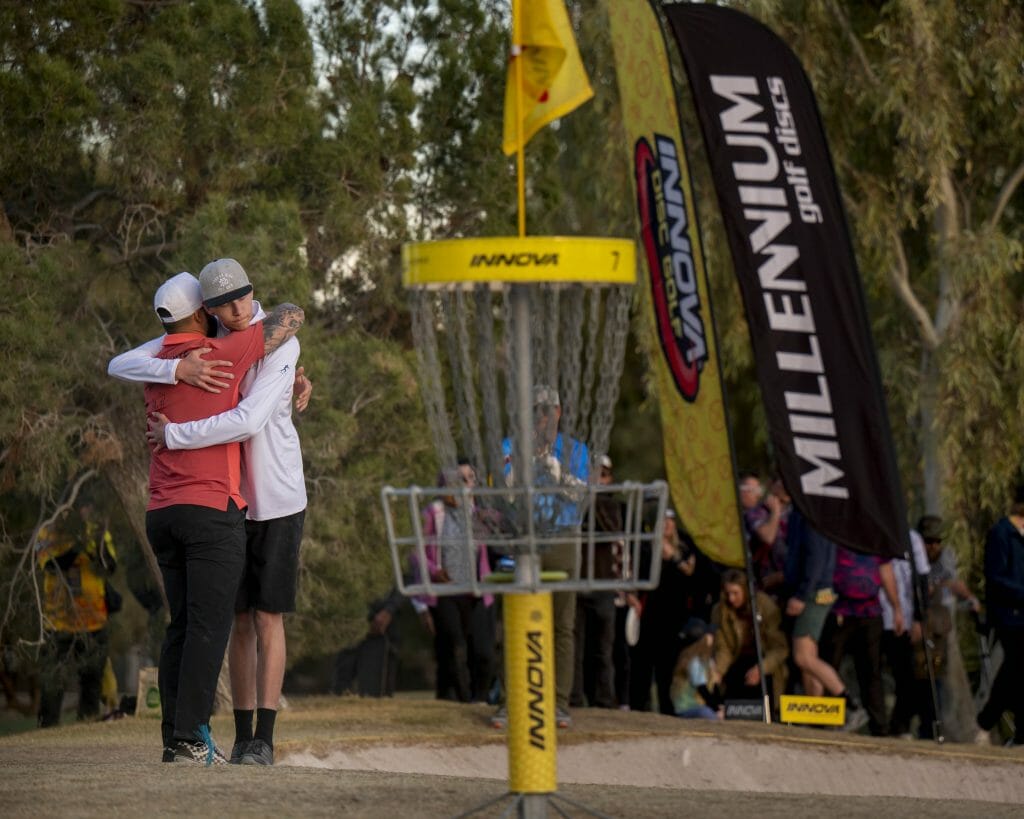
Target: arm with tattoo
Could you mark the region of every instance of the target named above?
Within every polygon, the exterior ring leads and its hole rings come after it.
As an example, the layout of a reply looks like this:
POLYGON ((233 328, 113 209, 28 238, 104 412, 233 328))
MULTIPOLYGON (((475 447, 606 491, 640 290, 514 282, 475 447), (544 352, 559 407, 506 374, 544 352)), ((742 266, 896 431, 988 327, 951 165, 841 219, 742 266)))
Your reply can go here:
POLYGON ((264 342, 264 354, 268 355, 277 349, 285 341, 295 335, 304 322, 304 310, 293 304, 285 303, 275 307, 263 322, 264 342))

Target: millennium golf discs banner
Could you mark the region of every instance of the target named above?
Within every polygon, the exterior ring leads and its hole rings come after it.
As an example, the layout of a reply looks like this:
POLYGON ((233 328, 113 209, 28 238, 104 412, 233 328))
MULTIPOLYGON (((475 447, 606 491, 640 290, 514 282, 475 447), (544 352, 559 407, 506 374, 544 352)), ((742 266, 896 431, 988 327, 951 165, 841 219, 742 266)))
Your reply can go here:
POLYGON ((789 493, 814 527, 826 537, 858 551, 897 556, 907 552, 907 527, 885 403, 859 275, 824 132, 810 82, 794 54, 773 32, 746 14, 712 4, 675 4, 662 7, 679 47, 709 157, 715 187, 745 307, 774 454, 789 493))

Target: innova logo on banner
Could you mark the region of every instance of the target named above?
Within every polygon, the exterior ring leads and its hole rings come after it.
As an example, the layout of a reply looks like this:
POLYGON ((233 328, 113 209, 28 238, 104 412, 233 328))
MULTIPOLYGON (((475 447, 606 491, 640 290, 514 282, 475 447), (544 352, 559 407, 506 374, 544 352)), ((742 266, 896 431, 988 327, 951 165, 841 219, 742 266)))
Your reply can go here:
POLYGON ((788 695, 783 695, 780 699, 780 721, 788 723, 830 725, 844 725, 846 716, 845 699, 841 697, 819 697, 788 695))
POLYGON ((541 254, 535 253, 519 252, 517 253, 480 254, 473 254, 470 263, 470 267, 478 267, 482 266, 489 267, 495 266, 500 267, 525 267, 558 266, 559 262, 558 253, 545 253, 541 254))
POLYGON ((695 401, 699 391, 700 374, 709 356, 692 247, 687 234, 689 220, 681 182, 680 151, 672 138, 654 134, 654 147, 642 136, 636 143, 634 157, 641 236, 645 251, 659 339, 674 381, 682 397, 689 402, 695 401))
POLYGON ((724 719, 729 720, 764 721, 764 706, 763 702, 759 700, 741 699, 735 700, 727 700, 723 703, 724 709, 724 719))

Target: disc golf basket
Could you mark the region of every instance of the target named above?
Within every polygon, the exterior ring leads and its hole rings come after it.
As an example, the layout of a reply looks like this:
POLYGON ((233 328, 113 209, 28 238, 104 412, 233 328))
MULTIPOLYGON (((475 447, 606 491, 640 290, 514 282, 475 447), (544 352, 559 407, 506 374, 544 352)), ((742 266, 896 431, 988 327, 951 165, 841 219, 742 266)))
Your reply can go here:
POLYGON ((509 795, 519 816, 544 816, 556 793, 554 666, 552 654, 551 592, 651 589, 658 584, 661 561, 660 545, 667 494, 665 482, 600 485, 597 480, 601 458, 607 452, 626 343, 632 289, 636 276, 634 244, 626 239, 533 237, 450 240, 406 245, 403 255, 403 281, 409 291, 421 389, 428 423, 440 466, 440 486, 382 489, 382 499, 396 582, 406 595, 503 594, 505 678, 508 719, 509 795), (621 502, 621 530, 597 527, 595 509, 609 498, 621 502), (477 575, 477 556, 481 546, 500 558, 498 570, 485 579, 477 575), (424 531, 423 510, 432 504, 443 506, 445 522, 440 532, 424 531), (441 561, 451 582, 441 582, 425 570, 430 556, 441 561), (604 549, 615 552, 615 572, 600 571, 595 556, 604 549), (472 464, 479 479, 475 487, 462 482, 459 462, 472 464))

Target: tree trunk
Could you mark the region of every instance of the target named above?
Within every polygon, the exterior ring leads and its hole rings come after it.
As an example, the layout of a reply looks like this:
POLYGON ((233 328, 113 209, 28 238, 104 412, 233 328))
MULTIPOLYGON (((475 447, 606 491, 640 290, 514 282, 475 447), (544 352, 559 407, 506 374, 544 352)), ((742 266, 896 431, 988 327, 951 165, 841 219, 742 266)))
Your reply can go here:
POLYGON ((110 462, 105 468, 105 475, 118 497, 155 583, 160 592, 165 617, 169 618, 169 607, 160 569, 145 532, 145 515, 148 502, 148 476, 149 450, 142 435, 120 435, 114 434, 121 448, 122 456, 118 461, 110 462))
POLYGON ((923 514, 941 514, 942 506, 942 495, 945 473, 940 450, 940 439, 937 416, 939 396, 939 380, 940 374, 935 364, 935 355, 926 351, 922 357, 919 402, 921 467, 923 483, 922 510, 923 514))

